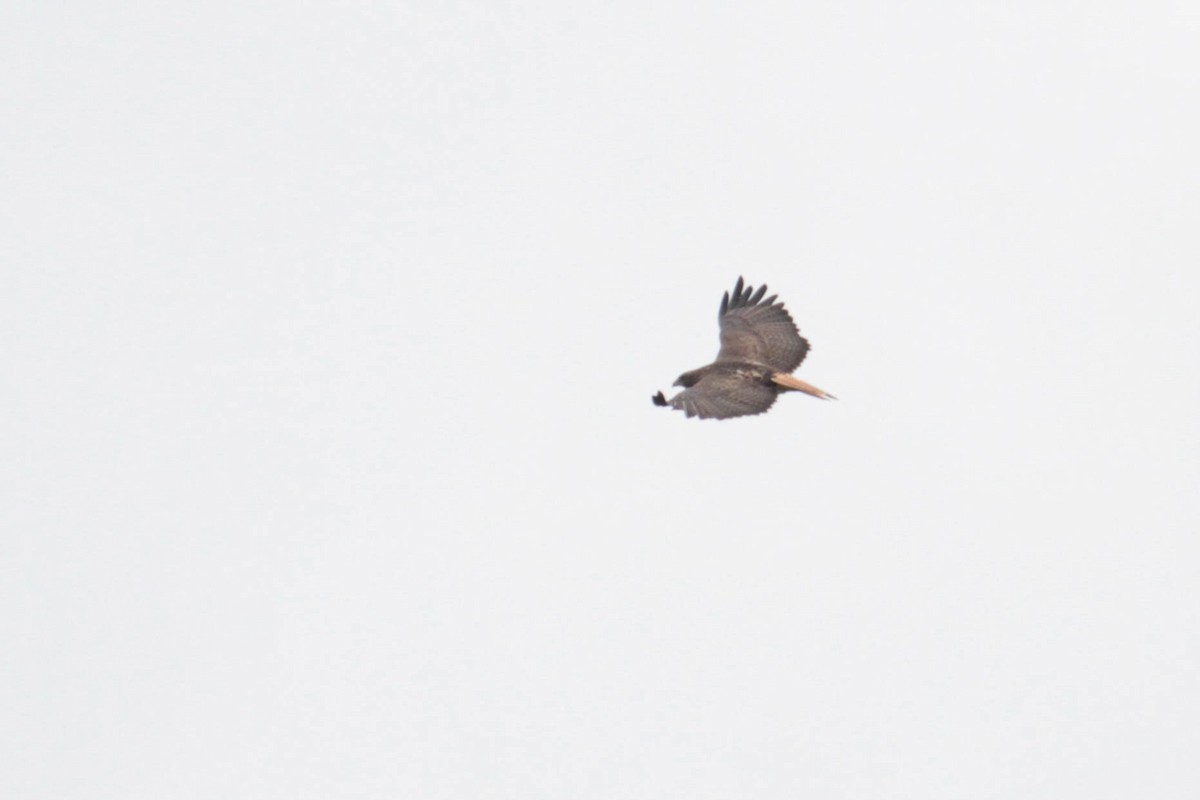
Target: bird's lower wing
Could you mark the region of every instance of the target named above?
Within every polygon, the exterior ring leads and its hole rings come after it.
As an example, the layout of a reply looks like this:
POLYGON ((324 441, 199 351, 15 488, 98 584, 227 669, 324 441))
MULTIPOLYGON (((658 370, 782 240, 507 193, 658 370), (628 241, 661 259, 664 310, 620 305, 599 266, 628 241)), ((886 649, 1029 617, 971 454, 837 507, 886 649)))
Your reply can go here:
POLYGON ((773 405, 777 396, 776 390, 753 379, 733 374, 711 374, 706 376, 694 386, 683 391, 671 398, 669 403, 673 408, 684 411, 688 417, 723 419, 763 413, 773 405))

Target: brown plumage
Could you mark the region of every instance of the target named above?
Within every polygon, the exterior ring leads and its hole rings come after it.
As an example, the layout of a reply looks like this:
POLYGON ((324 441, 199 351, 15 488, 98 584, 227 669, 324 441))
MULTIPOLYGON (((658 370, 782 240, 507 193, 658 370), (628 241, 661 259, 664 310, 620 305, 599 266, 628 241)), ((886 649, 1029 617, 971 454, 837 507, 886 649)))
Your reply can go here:
POLYGON ((744 287, 744 280, 739 277, 732 293, 726 292, 720 306, 719 319, 721 347, 715 361, 708 365, 682 374, 673 385, 686 387, 668 401, 661 391, 651 398, 655 404, 682 410, 690 417, 723 419, 763 413, 772 406, 778 395, 786 391, 798 391, 823 399, 836 399, 831 395, 791 375, 804 359, 809 349, 809 342, 800 335, 794 322, 782 303, 776 303, 777 294, 763 299, 767 287, 744 287))

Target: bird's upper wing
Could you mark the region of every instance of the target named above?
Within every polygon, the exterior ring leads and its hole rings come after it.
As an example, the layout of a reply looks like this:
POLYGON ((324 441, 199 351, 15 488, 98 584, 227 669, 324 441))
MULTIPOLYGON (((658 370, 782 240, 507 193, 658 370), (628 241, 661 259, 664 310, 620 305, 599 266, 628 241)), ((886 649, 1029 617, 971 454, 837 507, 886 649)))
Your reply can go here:
POLYGON ((764 365, 783 372, 791 372, 799 366, 809 349, 809 344, 800 334, 789 313, 781 303, 776 303, 776 295, 763 299, 767 287, 763 284, 756 292, 753 286, 743 288, 743 280, 740 276, 732 293, 725 294, 720 307, 719 317, 721 345, 716 362, 747 361, 764 365))
POLYGON ((778 393, 772 388, 753 379, 730 372, 710 372, 693 386, 675 395, 669 402, 672 407, 684 411, 688 417, 713 418, 720 419, 764 413, 773 405, 778 393))

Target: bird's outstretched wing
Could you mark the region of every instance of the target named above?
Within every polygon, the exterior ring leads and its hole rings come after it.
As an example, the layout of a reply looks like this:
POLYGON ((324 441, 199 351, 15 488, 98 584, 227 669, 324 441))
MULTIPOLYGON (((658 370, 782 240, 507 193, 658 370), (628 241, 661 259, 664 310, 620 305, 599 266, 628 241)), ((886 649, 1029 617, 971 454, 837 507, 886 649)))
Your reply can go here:
POLYGON ((781 303, 776 303, 777 295, 763 299, 767 288, 764 284, 756 290, 752 286, 744 287, 744 281, 740 276, 732 293, 727 292, 721 303, 719 317, 721 346, 715 362, 750 362, 764 365, 781 372, 792 372, 802 363, 810 344, 800 334, 791 316, 781 303))
POLYGON ((721 419, 764 413, 773 405, 778 393, 769 386, 760 383, 752 378, 729 372, 711 372, 693 386, 679 393, 669 400, 669 404, 676 409, 683 410, 688 417, 712 418, 721 419))

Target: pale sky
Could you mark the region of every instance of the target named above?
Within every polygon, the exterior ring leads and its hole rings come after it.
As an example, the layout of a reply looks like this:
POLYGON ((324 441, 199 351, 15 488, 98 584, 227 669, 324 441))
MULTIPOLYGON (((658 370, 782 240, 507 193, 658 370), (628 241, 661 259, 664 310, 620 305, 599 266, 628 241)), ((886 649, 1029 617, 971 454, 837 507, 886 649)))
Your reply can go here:
POLYGON ((0 304, 0 796, 7 798, 397 798, 419 800, 1143 798, 1192 800, 1200 783, 1200 331, 1200 6, 1190 2, 818 3, 815 2, 9 3, 0 16, 0 232, 5 256, 0 304), (789 394, 766 416, 706 423, 651 405, 650 395, 716 355, 718 302, 740 274, 779 293, 814 347, 797 375, 841 397, 837 404, 789 394))

